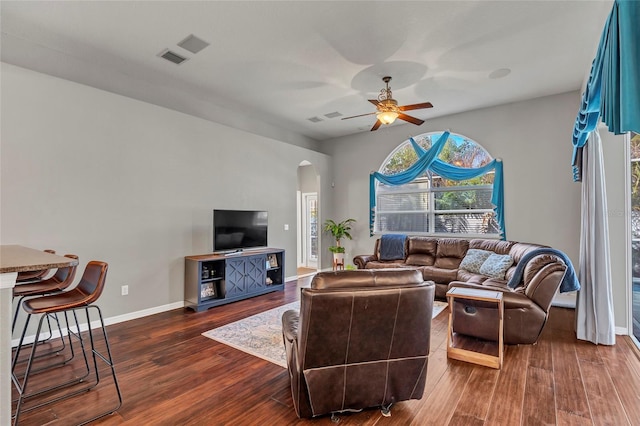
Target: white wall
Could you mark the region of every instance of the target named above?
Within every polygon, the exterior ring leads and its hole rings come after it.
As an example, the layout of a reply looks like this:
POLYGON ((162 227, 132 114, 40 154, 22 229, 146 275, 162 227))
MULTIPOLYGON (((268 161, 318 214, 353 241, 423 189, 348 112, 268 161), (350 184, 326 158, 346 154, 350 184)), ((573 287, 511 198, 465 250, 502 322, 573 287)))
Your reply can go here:
POLYGON ((305 166, 300 166, 298 175, 299 185, 299 190, 303 193, 308 193, 317 192, 317 176, 315 168, 313 165, 307 165, 305 166))
MULTIPOLYGON (((285 249, 290 260, 286 265, 285 276, 296 276, 296 197, 298 165, 304 160, 312 162, 321 179, 321 191, 330 185, 330 159, 327 155, 107 92, 3 63, 1 70, 1 195, 0 237, 2 244, 19 244, 39 249, 51 248, 60 253, 74 253, 80 256, 79 274, 89 260, 98 259, 109 263, 107 287, 100 303, 107 318, 183 301, 183 256, 212 252, 212 208, 269 210, 269 246, 285 249), (129 296, 120 296, 120 285, 129 284, 129 296), (290 224, 289 231, 284 231, 284 224, 290 224)), ((328 209, 325 201, 321 200, 321 208, 328 209)))

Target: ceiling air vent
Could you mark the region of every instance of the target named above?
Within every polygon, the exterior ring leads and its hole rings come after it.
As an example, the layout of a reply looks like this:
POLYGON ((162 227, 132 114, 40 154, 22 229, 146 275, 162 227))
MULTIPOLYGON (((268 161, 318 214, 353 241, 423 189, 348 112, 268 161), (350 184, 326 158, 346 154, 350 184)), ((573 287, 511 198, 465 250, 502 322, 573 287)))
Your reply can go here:
POLYGON ((209 43, 191 34, 183 40, 177 44, 177 45, 194 54, 196 54, 208 46, 209 46, 209 43))
POLYGON ((160 53, 159 56, 173 63, 178 65, 187 60, 187 58, 180 55, 167 49, 166 49, 160 53))
POLYGON ((309 121, 315 123, 322 121, 323 121, 322 119, 316 116, 308 118, 309 121))
POLYGON ((342 116, 343 114, 339 112, 335 111, 336 112, 332 112, 324 115, 326 116, 324 117, 330 118, 334 118, 342 116))

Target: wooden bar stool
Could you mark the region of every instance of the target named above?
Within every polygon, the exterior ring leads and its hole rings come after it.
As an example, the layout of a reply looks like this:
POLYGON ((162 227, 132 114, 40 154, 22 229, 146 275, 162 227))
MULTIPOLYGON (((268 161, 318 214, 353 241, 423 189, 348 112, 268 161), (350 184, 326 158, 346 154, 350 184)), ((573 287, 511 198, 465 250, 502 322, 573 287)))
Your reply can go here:
POLYGON ((14 415, 14 425, 18 424, 20 414, 88 391, 96 387, 100 381, 100 376, 97 360, 101 359, 110 369, 117 396, 117 402, 115 406, 92 417, 81 424, 87 423, 112 413, 119 409, 122 403, 122 398, 116 375, 103 317, 100 308, 94 304, 100 296, 104 288, 108 266, 105 262, 92 261, 87 264, 82 277, 77 286, 69 290, 54 294, 29 299, 23 302, 22 306, 28 315, 19 345, 17 349, 12 370, 12 380, 19 394, 14 415), (15 371, 15 363, 18 357, 30 319, 34 315, 40 314, 40 318, 34 341, 38 341, 44 319, 49 314, 64 313, 68 321, 68 313, 75 319, 75 329, 67 322, 69 336, 73 335, 80 343, 85 359, 86 368, 91 369, 87 361, 84 341, 76 313, 81 310, 85 311, 93 370, 95 378, 89 379, 85 376, 61 383, 55 382, 63 374, 55 374, 61 367, 54 369, 40 369, 36 372, 33 367, 37 356, 37 345, 32 345, 30 355, 23 376, 19 377, 15 371), (101 352, 96 345, 90 319, 90 308, 97 312, 106 349, 105 353, 101 352), (46 374, 51 371, 52 379, 43 381, 54 384, 43 388, 31 390, 29 380, 33 374, 46 374), (44 401, 36 401, 34 406, 24 407, 26 400, 41 395, 50 397, 44 401))
MULTIPOLYGON (((69 267, 59 268, 53 276, 44 280, 16 286, 13 290, 13 298, 19 298, 13 318, 12 325, 12 334, 15 329, 22 302, 25 298, 30 297, 42 296, 61 292, 70 286, 75 279, 77 267, 75 265, 69 267)), ((41 344, 51 340, 53 336, 53 332, 51 324, 52 319, 56 323, 61 341, 61 345, 50 347, 48 352, 39 352, 37 357, 41 357, 53 354, 60 354, 65 352, 66 345, 59 317, 56 313, 45 315, 49 333, 47 337, 41 340, 34 341, 34 344, 41 344)), ((69 358, 60 357, 56 360, 58 365, 69 362, 75 355, 71 336, 68 336, 70 351, 69 358)), ((66 254, 65 257, 78 260, 78 256, 73 254, 66 254)), ((27 361, 25 359, 19 360, 17 356, 14 360, 14 365, 27 361)), ((23 347, 29 345, 22 342, 23 347)))
MULTIPOLYGON (((14 315, 12 325, 12 332, 14 331, 20 307, 24 298, 29 297, 42 296, 57 293, 63 291, 71 285, 75 278, 77 266, 59 268, 53 276, 47 279, 25 284, 21 284, 14 287, 13 292, 13 298, 19 298, 14 315)), ((77 260, 79 256, 72 254, 65 254, 65 257, 72 258, 77 260)), ((44 274, 49 273, 47 269, 44 274)))

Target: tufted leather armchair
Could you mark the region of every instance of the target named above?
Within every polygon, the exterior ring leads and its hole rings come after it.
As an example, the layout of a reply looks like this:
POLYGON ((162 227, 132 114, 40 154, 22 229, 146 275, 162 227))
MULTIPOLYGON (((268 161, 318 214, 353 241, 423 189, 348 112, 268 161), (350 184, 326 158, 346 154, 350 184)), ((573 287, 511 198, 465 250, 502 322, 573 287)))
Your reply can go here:
POLYGON ((424 390, 430 344, 430 332, 434 293, 434 283, 424 282, 420 271, 395 269, 322 272, 315 275, 310 288, 301 289, 301 311, 290 310, 283 314, 283 333, 293 400, 297 416, 307 418, 332 413, 381 406, 384 414, 394 402, 412 399, 421 399, 424 390))

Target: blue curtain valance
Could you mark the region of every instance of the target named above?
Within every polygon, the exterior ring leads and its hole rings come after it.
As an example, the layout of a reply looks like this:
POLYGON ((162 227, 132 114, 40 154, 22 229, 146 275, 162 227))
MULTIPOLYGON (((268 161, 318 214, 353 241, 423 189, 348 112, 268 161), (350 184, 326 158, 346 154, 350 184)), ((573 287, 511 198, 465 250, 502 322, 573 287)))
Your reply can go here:
POLYGON ((592 64, 589 78, 583 94, 573 133, 573 150, 572 161, 574 182, 581 180, 581 150, 587 142, 588 135, 595 130, 600 118, 607 124, 610 131, 618 135, 631 131, 640 132, 640 1, 630 0, 616 0, 613 6, 603 30, 597 52, 592 64))
POLYGON ((503 169, 502 160, 496 159, 480 168, 465 168, 457 167, 437 159, 451 133, 447 131, 443 133, 430 149, 426 150, 417 144, 412 137, 410 141, 419 158, 411 167, 404 171, 393 175, 385 175, 378 172, 371 173, 370 178, 370 235, 373 236, 375 218, 376 196, 376 180, 389 185, 400 185, 411 182, 428 170, 433 172, 447 179, 458 181, 472 179, 495 170, 492 195, 492 202, 496 216, 496 220, 499 226, 501 238, 505 240, 506 236, 504 217, 504 198, 503 169))
POLYGON ((392 175, 385 175, 378 172, 373 172, 372 174, 375 178, 384 183, 390 185, 399 185, 411 182, 422 174, 427 170, 433 161, 437 158, 445 144, 450 134, 449 132, 444 132, 440 138, 436 142, 428 151, 421 148, 411 137, 411 142, 419 158, 413 165, 406 170, 392 175), (420 150, 416 150, 417 146, 420 150))

